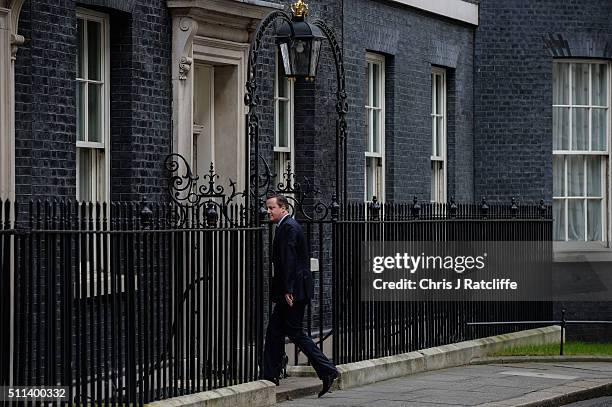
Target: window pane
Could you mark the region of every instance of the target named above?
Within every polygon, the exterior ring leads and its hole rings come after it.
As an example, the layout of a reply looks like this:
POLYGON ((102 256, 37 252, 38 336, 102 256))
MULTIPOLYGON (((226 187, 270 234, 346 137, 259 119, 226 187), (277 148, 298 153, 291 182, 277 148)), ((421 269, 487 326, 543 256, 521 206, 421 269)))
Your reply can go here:
POLYGON ((442 156, 443 152, 443 140, 442 140, 444 128, 443 121, 443 117, 437 117, 436 119, 437 123, 436 127, 437 129, 436 134, 437 152, 438 156, 442 156))
POLYGON ((592 105, 607 106, 607 66, 603 64, 592 64, 592 105))
POLYGON ((102 85, 98 85, 89 83, 88 88, 88 141, 97 142, 102 142, 102 119, 102 85))
POLYGON ((587 157, 587 196, 596 197, 600 197, 602 193, 601 184, 602 180, 601 167, 601 157, 597 156, 592 157, 587 157))
POLYGON ((435 114, 443 114, 443 101, 444 103, 443 90, 444 90, 443 85, 442 76, 440 75, 436 75, 436 110, 435 114))
POLYGON ((569 150, 569 108, 565 108, 553 107, 553 150, 569 150))
POLYGON ((564 196, 564 157, 555 155, 553 158, 553 196, 557 197, 564 196))
POLYGON ((382 160, 381 158, 376 158, 375 160, 374 158, 375 166, 375 195, 379 200, 383 200, 384 198, 382 195, 382 160))
POLYGON ((278 116, 279 123, 278 127, 279 131, 278 139, 279 147, 289 147, 288 142, 289 139, 288 134, 288 115, 289 111, 288 106, 289 102, 280 100, 279 99, 278 104, 279 111, 278 116))
POLYGON ((584 200, 574 200, 570 199, 568 203, 568 240, 577 241, 575 240, 585 241, 584 209, 584 200))
POLYGON ((372 150, 370 134, 370 121, 371 109, 366 109, 365 112, 365 124, 364 128, 365 144, 366 151, 371 152, 372 150))
POLYGON ((277 69, 277 79, 278 85, 277 83, 278 88, 277 92, 279 97, 287 97, 288 95, 287 89, 288 85, 288 81, 285 77, 283 73, 283 70, 280 64, 278 64, 277 69))
POLYGON ((589 118, 588 113, 589 108, 572 108, 572 150, 588 150, 588 146, 589 128, 588 122, 589 118))
POLYGON ((568 156, 567 159, 568 181, 568 196, 584 196, 584 156, 568 156))
POLYGON ((380 67, 377 63, 372 65, 373 69, 373 106, 376 107, 380 107, 380 99, 379 95, 380 89, 380 67))
POLYGON ((432 161, 431 165, 432 167, 431 190, 431 201, 438 202, 442 202, 444 189, 444 163, 441 161, 432 161))
POLYGON ((573 94, 572 99, 572 104, 577 105, 587 105, 589 101, 588 97, 589 95, 589 64, 573 64, 573 78, 572 76, 573 83, 572 90, 573 94))
POLYGON ((431 102, 432 100, 431 110, 432 114, 436 114, 436 85, 435 80, 436 76, 432 72, 431 77, 431 102))
POLYGON ((102 62, 101 54, 102 50, 101 43, 101 24, 93 21, 87 21, 87 34, 88 38, 87 42, 88 50, 87 48, 88 56, 88 79, 93 80, 101 80, 101 60, 102 62))
POLYGON ((80 148, 78 150, 78 154, 79 196, 76 198, 80 201, 92 201, 92 150, 88 149, 80 148))
POLYGON ((565 200, 554 200, 553 203, 553 229, 554 227, 553 234, 554 234, 553 239, 559 241, 565 241, 565 200))
POLYGON ((276 177, 275 176, 275 181, 273 185, 275 188, 281 183, 283 188, 287 187, 287 181, 285 177, 286 173, 288 169, 288 164, 290 160, 290 153, 276 152, 274 155, 274 169, 276 177))
POLYGON ((607 142, 606 138, 607 130, 607 109, 592 108, 592 141, 591 150, 596 151, 607 151, 607 142))
POLYGON ((587 237, 589 241, 602 241, 602 200, 588 200, 587 223, 588 221, 588 237, 587 237))
POLYGON ((553 66, 553 104, 560 105, 569 105, 569 64, 561 63, 554 63, 553 66))
POLYGON ((381 151, 380 146, 380 116, 381 112, 380 110, 376 110, 374 111, 373 112, 373 151, 377 153, 381 151))
POLYGON ((371 200, 374 193, 373 187, 375 182, 374 177, 375 166, 373 162, 373 158, 369 157, 366 160, 366 200, 371 200))
POLYGON ((437 143, 437 135, 436 137, 437 131, 437 118, 434 116, 432 116, 432 155, 434 156, 438 156, 437 143))
POLYGON ((84 89, 86 85, 80 82, 76 82, 76 102, 77 134, 77 141, 85 141, 85 117, 84 119, 85 106, 84 89))
POLYGON ((83 78, 83 74, 84 58, 85 54, 84 49, 84 22, 82 19, 78 19, 77 26, 77 32, 78 30, 77 37, 77 78, 83 78))
POLYGON ((364 83, 365 87, 364 91, 365 105, 367 106, 371 106, 370 91, 370 82, 371 84, 370 77, 370 71, 371 63, 366 63, 365 79, 364 83))

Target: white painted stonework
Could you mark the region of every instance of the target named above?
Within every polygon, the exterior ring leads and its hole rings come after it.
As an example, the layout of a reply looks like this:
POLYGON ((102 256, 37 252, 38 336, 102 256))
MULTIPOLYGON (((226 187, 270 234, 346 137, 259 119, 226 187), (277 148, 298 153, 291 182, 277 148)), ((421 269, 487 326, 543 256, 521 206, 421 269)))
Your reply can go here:
POLYGON ((184 156, 188 163, 196 163, 200 173, 206 166, 197 155, 203 154, 198 143, 198 148, 194 154, 194 132, 200 140, 203 130, 212 133, 203 137, 212 137, 212 148, 216 169, 223 179, 218 181, 226 185, 229 177, 237 182, 239 191, 244 185, 246 169, 245 164, 246 141, 244 133, 246 108, 244 102, 248 52, 251 38, 259 23, 269 12, 283 6, 261 0, 170 0, 167 2, 173 20, 172 56, 173 112, 173 151, 184 156), (212 116, 205 121, 194 110, 206 103, 213 105, 208 108, 212 116), (204 86, 197 82, 205 79, 213 82, 204 86), (213 94, 201 94, 203 89, 212 89, 213 94), (202 71, 211 72, 205 78, 197 74, 202 71))
POLYGON ((461 0, 391 0, 394 2, 420 9, 429 12, 464 22, 475 25, 479 25, 479 9, 477 4, 472 3, 461 0))
POLYGON ((24 0, 0 0, 0 199, 15 199, 15 175, 14 128, 14 63, 18 47, 24 42, 23 36, 17 34, 19 16, 24 0))
POLYGON ((9 23, 10 10, 5 8, 0 8, 0 199, 4 199, 10 197, 14 194, 13 182, 14 174, 14 160, 12 151, 14 151, 13 138, 10 130, 10 118, 11 114, 10 97, 11 78, 10 21, 9 23))
POLYGON ((173 151, 182 155, 191 163, 192 149, 191 141, 193 114, 193 75, 191 74, 193 61, 193 38, 197 30, 198 23, 191 17, 182 15, 175 15, 172 20, 172 59, 173 113, 172 117, 173 135, 173 151))

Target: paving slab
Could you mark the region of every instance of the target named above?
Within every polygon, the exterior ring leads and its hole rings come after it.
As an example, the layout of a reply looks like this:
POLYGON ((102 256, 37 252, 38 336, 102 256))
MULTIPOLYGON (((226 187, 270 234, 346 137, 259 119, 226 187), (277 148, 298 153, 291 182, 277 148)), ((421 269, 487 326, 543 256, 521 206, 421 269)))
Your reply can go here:
POLYGON ((313 396, 281 403, 280 407, 292 407, 335 406, 400 407, 420 406, 424 407, 443 406, 516 407, 555 406, 580 400, 590 397, 612 395, 612 362, 566 362, 555 360, 550 362, 534 363, 504 363, 488 365, 469 365, 409 375, 342 391, 338 390, 320 399, 313 396))

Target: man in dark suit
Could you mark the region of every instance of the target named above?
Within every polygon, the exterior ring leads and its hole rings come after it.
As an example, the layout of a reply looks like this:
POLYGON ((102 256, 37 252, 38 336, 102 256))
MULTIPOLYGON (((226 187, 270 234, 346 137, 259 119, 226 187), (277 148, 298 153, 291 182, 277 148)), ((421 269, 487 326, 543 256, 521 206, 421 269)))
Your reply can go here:
POLYGON ((288 213, 288 202, 285 196, 276 195, 267 199, 266 203, 270 221, 277 223, 273 246, 274 277, 271 282, 270 295, 275 305, 267 327, 264 354, 264 379, 269 380, 277 384, 281 369, 282 359, 285 353, 285 337, 287 336, 307 357, 323 384, 319 397, 328 392, 334 381, 338 376, 338 372, 336 368, 303 330, 303 321, 304 311, 312 296, 314 287, 312 275, 310 269, 310 261, 307 243, 301 227, 288 213))

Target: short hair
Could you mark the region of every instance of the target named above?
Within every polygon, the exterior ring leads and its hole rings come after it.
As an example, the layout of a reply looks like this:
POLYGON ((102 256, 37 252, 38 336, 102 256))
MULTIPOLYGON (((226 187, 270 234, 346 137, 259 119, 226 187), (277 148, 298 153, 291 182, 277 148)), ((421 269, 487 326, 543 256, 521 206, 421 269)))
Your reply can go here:
POLYGON ((279 206, 280 207, 284 207, 287 211, 290 208, 288 200, 284 195, 278 194, 272 194, 267 197, 267 199, 270 199, 275 198, 276 202, 279 206))

